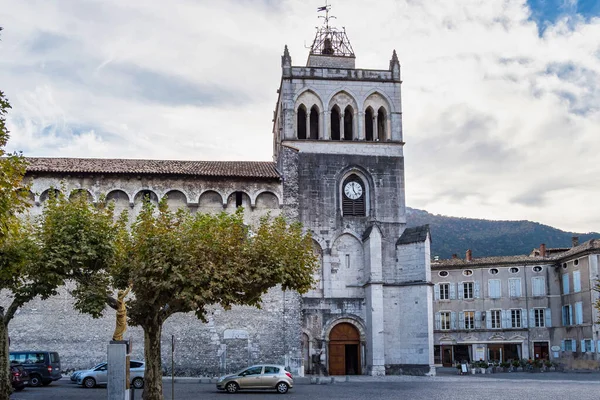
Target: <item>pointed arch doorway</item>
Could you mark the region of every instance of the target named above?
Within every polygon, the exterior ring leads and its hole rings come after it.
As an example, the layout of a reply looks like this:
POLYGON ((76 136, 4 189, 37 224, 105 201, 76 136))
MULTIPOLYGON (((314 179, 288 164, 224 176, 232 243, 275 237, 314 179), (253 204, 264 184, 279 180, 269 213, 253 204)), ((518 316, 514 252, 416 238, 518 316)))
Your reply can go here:
POLYGON ((338 323, 331 331, 329 337, 329 375, 361 375, 360 367, 361 363, 360 356, 360 334, 356 327, 349 323, 338 323))

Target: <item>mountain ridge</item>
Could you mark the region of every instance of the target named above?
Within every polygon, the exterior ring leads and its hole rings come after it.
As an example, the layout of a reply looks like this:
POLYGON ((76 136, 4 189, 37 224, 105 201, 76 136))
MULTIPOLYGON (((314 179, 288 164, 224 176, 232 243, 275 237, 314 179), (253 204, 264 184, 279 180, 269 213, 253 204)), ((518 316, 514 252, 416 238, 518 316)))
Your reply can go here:
POLYGON ((593 238, 600 238, 600 233, 596 232, 580 233, 568 232, 546 225, 526 220, 515 221, 503 220, 493 220, 457 217, 432 214, 424 210, 407 207, 407 227, 414 227, 429 224, 432 239, 431 248, 431 257, 437 256, 441 259, 451 258, 453 254, 457 254, 459 258, 464 258, 467 249, 471 249, 474 257, 507 256, 528 254, 535 248, 539 248, 540 244, 545 243, 547 248, 565 248, 572 247, 572 238, 577 236, 580 244, 593 238))

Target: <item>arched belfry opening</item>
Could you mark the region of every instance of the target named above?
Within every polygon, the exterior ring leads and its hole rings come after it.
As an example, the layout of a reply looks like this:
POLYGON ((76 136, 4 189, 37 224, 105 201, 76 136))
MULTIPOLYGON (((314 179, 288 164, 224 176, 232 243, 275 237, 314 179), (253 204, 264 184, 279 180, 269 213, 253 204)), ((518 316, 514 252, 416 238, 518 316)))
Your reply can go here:
POLYGON ((365 112, 365 140, 368 141, 373 141, 374 139, 374 115, 372 107, 368 107, 365 112))
POLYGON ((344 322, 334 326, 329 335, 329 375, 361 375, 360 334, 356 327, 349 323, 344 322))
POLYGON ((380 141, 385 141, 386 139, 386 133, 387 117, 385 109, 382 107, 380 107, 377 114, 377 140, 380 141))
POLYGON ((307 128, 306 124, 307 120, 307 114, 306 109, 304 105, 300 105, 297 112, 297 138, 300 139, 306 139, 307 135, 307 128))
POLYGON ((353 138, 353 112, 352 107, 348 106, 347 106, 344 112, 344 140, 352 140, 353 138))
POLYGON ((310 134, 309 138, 312 139, 318 139, 319 135, 319 111, 316 105, 311 108, 310 115, 310 134))
POLYGON ((332 108, 330 115, 331 117, 331 140, 340 140, 340 130, 341 132, 340 125, 340 111, 337 105, 332 108))

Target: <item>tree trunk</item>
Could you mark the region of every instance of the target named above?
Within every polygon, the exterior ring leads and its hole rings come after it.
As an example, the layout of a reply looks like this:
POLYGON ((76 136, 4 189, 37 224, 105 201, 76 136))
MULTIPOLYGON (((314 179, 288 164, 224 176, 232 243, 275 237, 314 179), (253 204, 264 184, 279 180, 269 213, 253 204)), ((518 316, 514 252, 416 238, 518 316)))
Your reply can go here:
POLYGON ((145 365, 143 400, 163 400, 162 381, 161 350, 161 343, 162 323, 157 321, 152 321, 149 325, 143 326, 144 332, 144 343, 145 365))
POLYGON ((10 363, 9 358, 8 329, 4 322, 4 314, 0 315, 0 400, 8 400, 12 389, 10 378, 10 363))

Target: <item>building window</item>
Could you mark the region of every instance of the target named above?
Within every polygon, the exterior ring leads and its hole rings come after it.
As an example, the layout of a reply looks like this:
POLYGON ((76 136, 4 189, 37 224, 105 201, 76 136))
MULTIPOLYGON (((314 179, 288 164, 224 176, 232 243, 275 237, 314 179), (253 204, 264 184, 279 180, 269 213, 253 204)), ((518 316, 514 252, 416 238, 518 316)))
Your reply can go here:
POLYGON ((374 113, 372 108, 368 107, 365 112, 365 140, 368 141, 374 141, 374 113))
POLYGON ((581 286, 580 271, 573 271, 573 292, 576 293, 581 291, 581 286))
POLYGON ((545 309, 534 309, 534 327, 545 327, 545 309))
POLYGON ((490 327, 493 329, 500 329, 501 327, 501 310, 491 310, 490 312, 490 316, 491 320, 490 327))
POLYGON ((511 312, 511 327, 514 328, 521 328, 521 320, 522 322, 521 315, 521 310, 519 309, 512 309, 511 312))
POLYGON ((471 270, 464 270, 463 273, 464 276, 471 276, 473 273, 473 271, 471 270))
POLYGON ((514 274, 519 272, 519 268, 513 267, 511 268, 510 269, 510 273, 513 273, 514 274))
POLYGON ((532 280, 532 295, 535 296, 545 296, 546 294, 545 278, 543 277, 533 277, 532 280))
POLYGON ((576 325, 580 325, 583 324, 583 313, 582 302, 576 302, 575 305, 575 323, 576 325))
POLYGON ((463 298, 466 299, 473 299, 473 282, 465 282, 463 285, 463 298))
POLYGON ((344 180, 342 187, 342 210, 343 216, 366 216, 366 199, 365 187, 361 179, 357 175, 353 174, 344 180))
POLYGON ((563 269, 567 269, 567 263, 563 263, 562 265, 563 269))
POLYGON ((450 330, 451 328, 451 313, 449 312, 441 312, 440 314, 441 330, 450 330))
POLYGON ((569 275, 570 274, 566 273, 562 275, 563 290, 563 294, 569 294, 569 286, 570 288, 569 279, 569 275))
POLYGON ((441 277, 445 277, 448 276, 448 272, 446 271, 441 271, 437 274, 441 277))
POLYGON ((499 270, 497 268, 493 268, 489 270, 489 272, 491 275, 495 275, 498 274, 499 270))
POLYGON ((341 120, 339 108, 336 104, 332 109, 330 114, 330 118, 331 140, 340 140, 341 130, 340 125, 341 127, 340 120, 341 120))
POLYGON ((382 107, 380 107, 377 114, 377 140, 380 141, 385 141, 386 139, 386 130, 387 118, 385 109, 382 107))
POLYGON ((521 297, 521 279, 519 278, 513 278, 509 279, 509 297, 521 297))
POLYGON ((572 340, 568 340, 568 339, 564 341, 564 351, 568 351, 571 352, 575 351, 573 344, 574 341, 572 340))
POLYGON ((310 139, 318 139, 319 133, 319 110, 316 106, 316 105, 311 108, 310 113, 310 122, 309 120, 310 126, 310 139))
POLYGON ((351 107, 347 106, 344 112, 343 127, 344 125, 344 140, 352 140, 353 138, 353 111, 351 107))
POLYGON ((439 285, 440 293, 440 297, 439 295, 440 300, 448 300, 449 298, 449 285, 448 283, 444 283, 439 285))
POLYGON ((501 296, 501 281, 498 279, 492 279, 488 280, 488 294, 490 298, 500 298, 501 296))
POLYGON ((475 313, 474 311, 466 311, 464 312, 465 324, 465 329, 474 329, 475 313))
POLYGON ((594 350, 593 345, 593 341, 589 339, 585 339, 587 340, 582 340, 582 350, 581 348, 582 353, 585 352, 593 352, 594 350))
POLYGON ((566 305, 562 307, 562 314, 563 326, 568 326, 572 325, 572 318, 571 305, 566 305))
POLYGON ((579 263, 579 260, 574 260, 574 264, 576 267, 579 263))
POLYGON ((535 266, 534 268, 533 266, 533 271, 536 272, 540 272, 542 271, 542 267, 540 266, 535 266))

